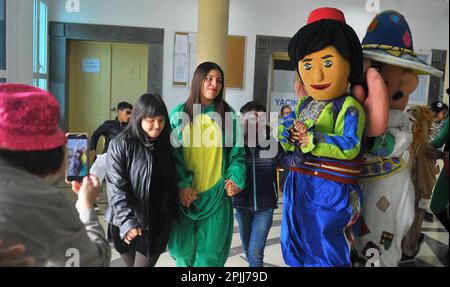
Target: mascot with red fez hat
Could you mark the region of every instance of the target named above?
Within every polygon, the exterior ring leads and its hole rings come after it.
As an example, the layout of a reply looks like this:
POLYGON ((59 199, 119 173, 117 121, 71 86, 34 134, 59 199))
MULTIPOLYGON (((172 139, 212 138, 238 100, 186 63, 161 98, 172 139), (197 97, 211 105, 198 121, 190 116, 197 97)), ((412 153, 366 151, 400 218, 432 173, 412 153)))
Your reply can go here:
POLYGON ((376 16, 372 21, 363 40, 363 52, 366 65, 376 68, 385 81, 388 94, 388 101, 389 115, 387 127, 381 136, 373 138, 368 144, 364 158, 364 163, 360 183, 363 190, 364 203, 360 225, 361 229, 356 246, 359 256, 365 259, 371 258, 374 253, 379 253, 379 262, 381 266, 393 267, 398 265, 402 257, 402 241, 403 243, 403 252, 408 251, 409 255, 417 255, 420 236, 420 231, 413 234, 412 247, 403 242, 413 222, 420 222, 419 218, 413 219, 418 211, 423 218, 423 211, 418 210, 417 205, 425 200, 420 198, 419 192, 415 197, 414 187, 411 181, 411 171, 403 157, 412 142, 412 137, 409 119, 403 111, 408 103, 409 96, 416 88, 418 84, 418 74, 423 74, 441 77, 442 72, 426 64, 419 59, 413 49, 412 33, 404 16, 395 11, 385 11, 376 16))
POLYGON ((283 217, 281 231, 281 239, 282 251, 285 262, 291 266, 329 267, 336 266, 351 266, 350 255, 362 203, 361 190, 358 184, 366 118, 365 108, 349 92, 350 85, 362 83, 363 74, 363 56, 360 42, 354 30, 346 24, 344 14, 339 10, 332 8, 319 8, 310 14, 307 25, 302 28, 291 38, 288 49, 290 58, 297 68, 301 83, 300 89, 305 96, 301 97, 294 111, 283 119, 278 136, 284 151, 279 158, 279 163, 289 169, 283 192, 283 217))

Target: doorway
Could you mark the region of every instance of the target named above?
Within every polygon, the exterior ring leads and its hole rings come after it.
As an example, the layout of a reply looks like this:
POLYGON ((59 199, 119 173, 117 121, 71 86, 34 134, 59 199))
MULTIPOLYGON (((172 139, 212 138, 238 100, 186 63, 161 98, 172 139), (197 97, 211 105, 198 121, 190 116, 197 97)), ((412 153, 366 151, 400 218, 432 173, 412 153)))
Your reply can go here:
POLYGON ((69 121, 68 128, 69 132, 83 132, 91 136, 93 131, 106 120, 113 120, 116 116, 116 107, 119 102, 124 101, 134 104, 141 95, 147 92, 148 74, 148 45, 140 44, 129 44, 89 41, 81 41, 71 40, 69 46, 69 121))

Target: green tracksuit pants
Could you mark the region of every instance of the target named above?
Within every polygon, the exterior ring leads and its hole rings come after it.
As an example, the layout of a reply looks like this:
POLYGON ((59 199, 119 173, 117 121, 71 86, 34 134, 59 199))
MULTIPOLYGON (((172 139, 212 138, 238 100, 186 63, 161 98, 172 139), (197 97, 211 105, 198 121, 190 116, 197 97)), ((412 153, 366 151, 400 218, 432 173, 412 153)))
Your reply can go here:
POLYGON ((208 217, 198 220, 193 220, 182 213, 180 217, 180 222, 173 224, 172 230, 168 245, 170 254, 176 261, 177 267, 223 267, 229 255, 233 232, 233 212, 232 203, 230 198, 226 198, 218 209, 208 217))

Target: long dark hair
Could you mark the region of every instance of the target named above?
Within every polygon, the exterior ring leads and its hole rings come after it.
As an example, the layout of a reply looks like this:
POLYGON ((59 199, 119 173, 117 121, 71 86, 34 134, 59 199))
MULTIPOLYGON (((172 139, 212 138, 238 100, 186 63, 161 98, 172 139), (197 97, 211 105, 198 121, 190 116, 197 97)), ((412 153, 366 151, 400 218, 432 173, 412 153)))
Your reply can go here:
POLYGON ((144 144, 148 144, 152 141, 142 128, 141 123, 144 119, 148 117, 152 117, 163 116, 165 120, 165 125, 163 130, 157 139, 162 143, 162 146, 170 146, 170 136, 171 130, 169 118, 166 106, 163 100, 159 95, 155 94, 148 93, 142 95, 135 104, 133 110, 131 114, 129 123, 123 133, 127 133, 131 135, 137 139, 144 144))
POLYGON ((319 51, 329 46, 333 46, 345 59, 349 61, 350 67, 350 74, 348 79, 351 84, 361 82, 363 73, 363 55, 360 41, 354 30, 345 23, 335 20, 323 19, 304 26, 292 37, 289 43, 288 49, 290 60, 295 66, 298 73, 298 62, 303 59, 306 55, 319 51))
POLYGON ((148 93, 142 95, 135 104, 131 114, 129 123, 122 134, 130 135, 145 146, 154 147, 152 166, 152 180, 155 184, 155 188, 159 188, 158 192, 152 192, 152 201, 157 202, 165 202, 163 198, 167 197, 168 206, 157 206, 162 211, 171 213, 172 219, 177 220, 179 212, 178 209, 178 190, 177 185, 178 181, 175 169, 175 163, 172 152, 172 147, 170 143, 170 138, 171 130, 168 112, 165 104, 160 95, 148 93), (142 128, 141 124, 144 119, 148 117, 158 117, 163 116, 165 120, 165 124, 163 130, 157 139, 151 139, 142 128))
MULTIPOLYGON (((197 67, 194 74, 192 82, 190 95, 185 103, 184 112, 189 115, 190 121, 192 124, 193 120, 193 104, 201 104, 201 92, 203 87, 203 83, 206 77, 211 70, 217 70, 221 72, 222 78, 222 87, 217 96, 214 100, 215 106, 215 112, 219 114, 222 119, 222 123, 225 123, 225 113, 231 110, 229 105, 225 102, 223 98, 223 94, 225 83, 224 73, 222 69, 218 64, 211 62, 204 62, 197 67)), ((225 124, 221 126, 224 128, 225 124)))

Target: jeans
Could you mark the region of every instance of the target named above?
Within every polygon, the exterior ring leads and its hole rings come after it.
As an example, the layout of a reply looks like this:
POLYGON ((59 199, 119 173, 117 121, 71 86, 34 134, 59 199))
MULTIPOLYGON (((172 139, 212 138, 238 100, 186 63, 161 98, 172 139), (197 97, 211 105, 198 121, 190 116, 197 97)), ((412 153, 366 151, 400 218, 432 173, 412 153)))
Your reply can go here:
POLYGON ((274 209, 269 209, 255 212, 253 211, 242 209, 236 209, 236 218, 239 224, 240 235, 244 250, 250 267, 263 267, 264 250, 269 231, 272 225, 273 215, 274 209))

